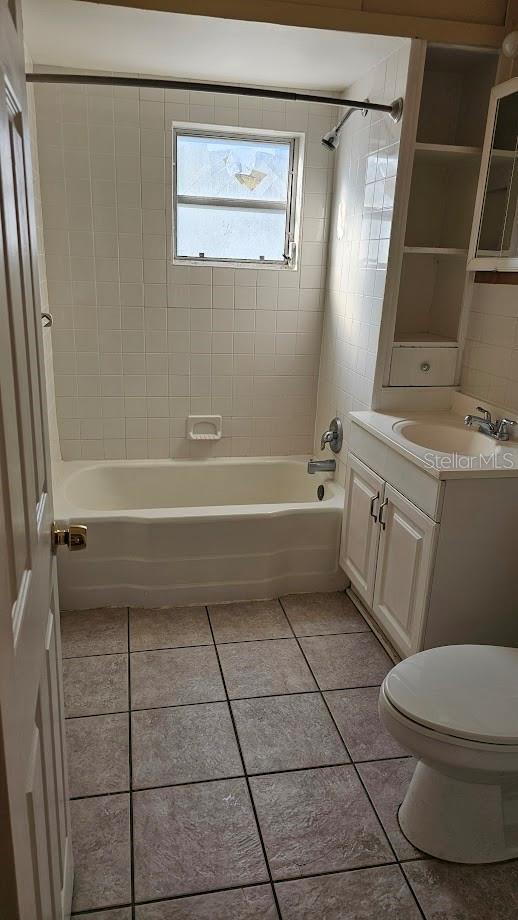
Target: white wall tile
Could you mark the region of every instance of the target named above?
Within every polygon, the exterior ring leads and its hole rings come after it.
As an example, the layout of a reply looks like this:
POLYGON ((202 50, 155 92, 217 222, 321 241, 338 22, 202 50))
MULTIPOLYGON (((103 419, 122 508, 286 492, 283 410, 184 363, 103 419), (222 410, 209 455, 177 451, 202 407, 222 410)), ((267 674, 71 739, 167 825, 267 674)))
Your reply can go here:
POLYGON ((126 458, 180 456, 234 455, 287 450, 280 436, 287 418, 293 417, 293 451, 310 451, 312 439, 308 399, 314 394, 319 351, 327 227, 329 178, 336 160, 320 147, 320 136, 336 119, 336 110, 279 101, 147 89, 106 87, 99 91, 39 86, 35 105, 40 132, 38 155, 41 175, 49 302, 56 318, 53 331, 58 416, 63 453, 67 458, 126 458), (297 272, 170 265, 171 122, 175 120, 307 131, 301 266, 297 272), (224 414, 224 437, 220 445, 194 445, 186 439, 185 418, 192 411, 224 414), (273 420, 279 420, 279 435, 274 434, 273 420))
MULTIPOLYGON (((335 414, 345 420, 349 410, 370 408, 377 344, 385 283, 394 183, 387 175, 394 176, 397 167, 399 126, 390 138, 385 134, 385 117, 370 113, 365 120, 357 113, 344 126, 340 146, 334 155, 336 164, 331 209, 327 197, 327 181, 315 167, 312 171, 309 192, 305 223, 309 230, 302 247, 307 260, 301 271, 301 322, 297 327, 297 354, 311 357, 315 342, 319 339, 321 294, 319 281, 321 273, 318 245, 319 223, 327 218, 330 223, 325 305, 315 431, 315 448, 319 443, 321 433, 335 414), (347 207, 345 232, 340 239, 337 232, 338 210, 347 207)), ((399 72, 404 90, 408 68, 409 42, 404 42, 398 51, 375 67, 347 92, 353 97, 394 98, 394 73, 399 72)), ((343 482, 347 449, 339 457, 338 478, 343 482)))

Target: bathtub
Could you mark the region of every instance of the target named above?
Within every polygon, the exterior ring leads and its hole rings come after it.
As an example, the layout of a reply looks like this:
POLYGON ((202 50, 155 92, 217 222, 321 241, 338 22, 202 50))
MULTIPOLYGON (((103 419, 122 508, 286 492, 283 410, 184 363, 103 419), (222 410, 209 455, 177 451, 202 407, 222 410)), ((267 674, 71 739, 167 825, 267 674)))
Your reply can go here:
POLYGON ((57 523, 79 522, 88 525, 88 546, 83 552, 60 552, 58 562, 60 597, 62 609, 80 609, 108 605, 160 606, 197 604, 267 598, 288 593, 338 590, 347 582, 337 563, 345 491, 325 474, 308 475, 305 459, 291 458, 248 458, 195 461, 70 461, 57 463, 54 472, 54 504, 57 523), (318 485, 325 486, 322 501, 317 496, 318 485))

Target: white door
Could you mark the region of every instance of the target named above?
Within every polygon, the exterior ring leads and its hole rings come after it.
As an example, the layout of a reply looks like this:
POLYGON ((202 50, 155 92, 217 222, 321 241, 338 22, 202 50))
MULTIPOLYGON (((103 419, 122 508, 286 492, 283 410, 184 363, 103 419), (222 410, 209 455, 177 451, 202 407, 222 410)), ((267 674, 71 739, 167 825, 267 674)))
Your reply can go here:
POLYGON ((20 4, 18 0, 0 0, 0 238, 2 249, 0 261, 0 864, 0 918, 7 920, 54 920, 69 915, 72 883, 72 860, 63 731, 59 620, 54 560, 51 547, 52 504, 36 259, 20 4))
POLYGON ((378 510, 383 497, 385 482, 353 455, 349 454, 346 475, 345 502, 340 555, 340 564, 350 579, 357 593, 368 605, 372 606, 380 529, 377 522, 378 510))
POLYGON ((373 610, 376 618, 402 656, 408 656, 419 649, 427 604, 429 583, 434 554, 437 524, 387 483, 383 505, 380 509, 380 538, 375 585, 373 610))

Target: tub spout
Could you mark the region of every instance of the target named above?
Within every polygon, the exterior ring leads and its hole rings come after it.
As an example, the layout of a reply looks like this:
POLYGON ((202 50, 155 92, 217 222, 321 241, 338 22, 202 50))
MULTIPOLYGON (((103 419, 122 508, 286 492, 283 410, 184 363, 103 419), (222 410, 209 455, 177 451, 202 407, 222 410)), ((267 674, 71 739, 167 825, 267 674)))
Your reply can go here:
POLYGON ((336 468, 336 459, 317 460, 309 459, 307 467, 307 472, 311 474, 319 472, 335 472, 336 468))

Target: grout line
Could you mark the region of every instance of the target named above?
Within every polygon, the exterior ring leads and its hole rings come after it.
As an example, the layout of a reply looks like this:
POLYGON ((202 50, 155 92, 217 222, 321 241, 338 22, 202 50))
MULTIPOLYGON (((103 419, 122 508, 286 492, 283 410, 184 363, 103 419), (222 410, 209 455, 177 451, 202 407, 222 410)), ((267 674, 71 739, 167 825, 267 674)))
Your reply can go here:
MULTIPOLYGON (((128 653, 128 725, 129 785, 130 823, 130 874, 131 896, 131 914, 132 920, 135 920, 135 908, 134 904, 135 900, 134 869, 134 831, 133 808, 133 791, 132 793, 133 779, 132 750, 132 730, 131 707, 131 657, 128 653)), ((129 607, 127 610, 128 649, 130 641, 130 626, 129 607)))
POLYGON ((131 911, 133 907, 132 903, 127 902, 113 905, 107 908, 99 907, 84 909, 78 912, 72 911, 70 916, 74 917, 93 916, 94 918, 105 911, 119 910, 125 908, 130 908, 131 911))
MULTIPOLYGON (((258 882, 244 883, 226 887, 189 892, 184 894, 163 897, 136 902, 134 906, 145 906, 149 904, 158 904, 171 901, 180 902, 189 898, 256 887, 268 887, 270 883, 266 881, 258 882)), ((308 876, 291 876, 273 881, 273 888, 274 894, 276 885, 286 882, 297 881, 308 878, 323 877, 330 875, 340 875, 373 870, 378 868, 396 866, 394 861, 352 867, 346 870, 340 869, 315 872, 308 876)), ((84 914, 95 914, 101 911, 130 906, 126 904, 112 905, 108 908, 92 908, 78 912, 80 916, 84 914)), ((71 916, 79 916, 75 912, 71 916)))
POLYGON ((69 801, 80 801, 90 799, 103 798, 113 796, 123 795, 127 795, 131 791, 129 787, 128 788, 115 790, 107 792, 96 793, 92 793, 84 795, 69 796, 69 801))
MULTIPOLYGON (((228 698, 230 702, 244 701, 258 699, 265 699, 271 697, 275 698, 285 696, 299 696, 311 694, 320 694, 334 692, 346 692, 350 690, 379 688, 381 684, 369 684, 360 686, 336 688, 325 690, 321 690, 317 685, 314 689, 307 691, 292 691, 289 693, 279 693, 259 694, 255 696, 236 697, 228 698)), ((167 706, 151 706, 134 708, 129 712, 141 712, 201 705, 208 705, 227 701, 227 697, 219 699, 203 700, 196 702, 171 704, 167 706)), ((66 721, 69 720, 83 718, 91 718, 110 715, 121 714, 125 714, 129 710, 114 710, 114 711, 99 713, 87 713, 79 715, 70 716, 66 716, 66 721)))
MULTIPOLYGON (((270 882, 271 889, 279 919, 282 920, 282 915, 279 904, 273 878, 259 821, 247 771, 241 743, 237 729, 227 688, 223 670, 217 646, 215 645, 218 664, 226 695, 227 703, 237 745, 244 772, 244 777, 254 818, 266 868, 270 882)), ((208 615, 211 632, 214 639, 213 626, 208 615)))
MULTIPOLYGON (((350 756, 348 747, 341 734, 337 723, 322 691, 319 691, 330 716, 341 738, 348 756, 350 757, 351 765, 355 772, 357 778, 362 787, 380 827, 390 850, 394 856, 394 860, 397 864, 404 879, 407 879, 402 871, 396 851, 374 805, 374 803, 364 783, 356 765, 350 756)), ((297 637, 296 638, 302 654, 313 677, 318 686, 318 682, 311 666, 297 637)), ((425 918, 418 903, 414 896, 419 910, 423 918, 425 918)), ((407 886, 413 895, 413 892, 407 882, 407 886)), ((282 607, 282 600, 280 602, 282 607)))
MULTIPOLYGON (((261 637, 250 639, 242 639, 240 638, 215 641, 216 646, 234 644, 240 644, 254 642, 261 642, 285 640, 287 639, 292 640, 295 634, 291 633, 288 635, 261 637)), ((361 630, 351 630, 334 633, 316 633, 306 634, 299 636, 295 636, 295 638, 311 638, 332 636, 355 635, 370 632, 370 628, 361 630)))
MULTIPOLYGON (((423 920, 427 920, 424 910, 421 906, 416 893, 410 880, 407 875, 404 871, 403 865, 400 860, 399 867, 402 877, 405 881, 410 892, 414 900, 418 910, 423 920)), ((407 860, 410 861, 417 861, 415 860, 407 860)))
POLYGON ((73 660, 97 657, 105 657, 122 654, 136 654, 172 650, 182 650, 194 648, 209 648, 221 645, 231 645, 258 642, 270 642, 289 639, 303 639, 323 637, 358 635, 369 633, 373 634, 368 624, 366 629, 358 629, 338 632, 336 633, 311 633, 298 636, 293 633, 281 636, 272 636, 249 639, 231 639, 220 641, 206 642, 181 645, 166 645, 137 649, 130 648, 123 651, 104 653, 97 653, 81 655, 74 655, 62 656, 63 660, 73 660))
POLYGON ((101 658, 125 656, 129 654, 128 649, 123 650, 125 651, 102 653, 97 653, 84 655, 70 656, 62 656, 62 660, 64 661, 83 660, 87 658, 94 658, 101 657, 101 658))
MULTIPOLYGON (((129 792, 148 792, 156 789, 173 788, 212 782, 218 782, 233 779, 243 778, 246 773, 228 774, 221 776, 208 776, 201 779, 192 779, 176 782, 156 783, 150 786, 132 786, 127 788, 80 795, 70 796, 70 801, 89 799, 125 794, 129 792)), ((254 778, 280 774, 302 772, 309 770, 324 770, 339 766, 352 766, 356 764, 360 766, 371 763, 378 764, 401 759, 411 759, 410 755, 402 757, 392 757, 366 761, 337 760, 336 762, 323 764, 318 762, 300 767, 288 767, 281 769, 254 771, 247 771, 246 775, 254 778)), ((409 861, 423 857, 409 857, 400 861, 409 861)), ((340 741, 345 745, 340 735, 340 741)))

